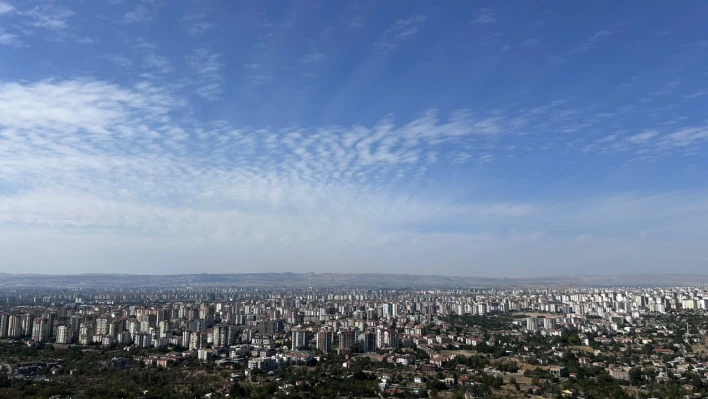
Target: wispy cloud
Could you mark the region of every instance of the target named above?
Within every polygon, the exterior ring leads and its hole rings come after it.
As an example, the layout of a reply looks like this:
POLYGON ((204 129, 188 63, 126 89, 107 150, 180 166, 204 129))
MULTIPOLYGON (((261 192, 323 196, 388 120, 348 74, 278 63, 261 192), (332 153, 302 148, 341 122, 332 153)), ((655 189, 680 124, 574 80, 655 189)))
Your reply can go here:
POLYGON ((366 25, 363 20, 363 19, 360 15, 356 14, 351 17, 351 18, 348 24, 350 27, 355 28, 364 28, 366 25))
POLYGON ((661 90, 656 91, 651 93, 652 96, 659 96, 663 95, 672 94, 675 90, 675 89, 681 85, 681 82, 679 81, 674 80, 666 83, 661 90))
POLYGON ((50 4, 43 4, 26 11, 22 11, 21 14, 26 16, 31 19, 30 25, 34 27, 57 30, 66 29, 68 26, 68 21, 75 13, 71 10, 63 6, 50 4))
POLYGON ((647 142, 651 139, 657 136, 659 134, 655 131, 646 131, 648 132, 639 133, 631 136, 627 138, 627 141, 633 144, 642 144, 647 142))
POLYGON ((203 34, 203 33, 216 27, 216 25, 212 23, 206 22, 198 22, 196 23, 190 24, 187 29, 190 34, 195 36, 203 34))
POLYGON ((197 86, 195 93, 206 100, 213 101, 218 99, 223 91, 223 84, 221 72, 224 66, 220 61, 222 54, 212 52, 206 49, 197 49, 191 55, 187 57, 187 63, 197 75, 197 86))
POLYGON ((299 62, 305 64, 310 64, 315 63, 326 60, 327 56, 323 53, 315 49, 313 49, 308 53, 299 58, 299 62))
POLYGON ((595 141, 591 144, 583 148, 584 153, 585 152, 590 152, 598 148, 607 143, 610 143, 616 141, 618 137, 617 135, 609 135, 595 141))
POLYGON ((123 20, 127 23, 131 23, 148 22, 153 19, 152 14, 148 8, 142 4, 138 4, 133 10, 126 12, 123 16, 123 20))
POLYGON ((10 33, 3 31, 0 27, 0 45, 19 47, 23 44, 22 40, 20 39, 18 35, 10 33))
POLYGON ((8 14, 14 11, 15 10, 14 6, 8 3, 0 1, 0 15, 7 14, 8 14))
MULTIPOLYGON (((501 139, 526 124, 501 115, 477 115, 467 109, 444 118, 431 110, 417 118, 398 121, 390 115, 371 125, 300 127, 278 129, 238 128, 224 121, 200 121, 184 118, 186 102, 153 84, 118 85, 98 80, 80 79, 0 84, 0 179, 19 188, 14 193, 0 193, 0 232, 5 236, 46 241, 67 248, 95 246, 96 253, 160 248, 159 254, 220 251, 237 243, 244 254, 270 253, 264 248, 297 249, 321 258, 323 248, 341 257, 342 251, 404 254, 412 244, 424 262, 439 261, 441 245, 462 248, 449 262, 461 262, 472 251, 479 256, 491 246, 496 251, 526 245, 552 245, 549 235, 572 231, 570 241, 587 234, 600 243, 607 227, 641 223, 657 226, 664 220, 704 218, 707 210, 702 198, 626 195, 553 205, 514 201, 485 201, 396 190, 422 167, 448 162, 482 167, 499 156, 486 148, 487 138, 501 139), (437 156, 446 148, 463 149, 457 155, 437 156)), ((708 129, 695 126, 662 135, 646 132, 624 138, 614 135, 597 140, 598 144, 689 146, 708 138, 708 129)), ((197 49, 188 61, 198 77, 217 81, 223 68, 219 54, 197 49)), ((545 115, 541 108, 524 112, 529 115, 545 115)), ((18 243, 1 240, 0 250, 18 243)))
POLYGON ((705 96, 708 95, 708 90, 701 90, 684 96, 685 99, 687 99, 691 100, 700 98, 705 96))
POLYGON ((662 136, 659 141, 659 146, 670 147, 685 147, 708 141, 708 126, 702 126, 700 127, 687 127, 662 136))
POLYGON ((203 34, 208 31, 215 28, 217 25, 211 22, 205 21, 206 15, 202 14, 191 14, 186 16, 181 19, 182 24, 184 25, 189 33, 194 36, 198 36, 203 34))
POLYGON ((167 74, 171 72, 173 68, 169 59, 163 56, 161 56, 153 52, 152 52, 143 57, 143 67, 151 69, 161 74, 167 74))
POLYGON ((120 55, 114 54, 110 55, 108 55, 101 57, 103 58, 110 61, 120 67, 124 69, 127 69, 132 67, 134 63, 132 59, 120 55))
POLYGON ((584 148, 584 152, 600 151, 604 152, 623 151, 633 151, 642 158, 653 159, 659 157, 677 153, 681 154, 688 150, 694 149, 708 141, 708 126, 690 126, 662 133, 652 130, 623 137, 616 135, 611 135, 596 141, 584 148))
POLYGON ((392 49, 418 32, 420 25, 428 18, 423 15, 414 15, 406 19, 399 19, 395 21, 393 25, 384 32, 380 40, 374 44, 379 47, 388 49, 392 49))
MULTIPOLYGON (((244 131, 222 124, 174 124, 169 117, 181 110, 181 103, 148 83, 126 88, 98 81, 78 80, 72 81, 0 85, 0 175, 5 180, 25 184, 31 181, 34 188, 18 197, 4 197, 0 209, 0 220, 57 228, 77 227, 158 229, 167 232, 192 220, 195 234, 207 228, 228 229, 230 237, 246 233, 233 231, 234 220, 250 220, 248 229, 259 224, 264 234, 276 234, 274 223, 293 225, 276 233, 282 235, 329 234, 328 222, 312 232, 297 232, 301 223, 310 224, 325 212, 326 218, 341 218, 345 214, 352 216, 341 221, 363 231, 380 228, 381 224, 399 228, 427 223, 432 217, 481 220, 488 217, 514 217, 530 213, 527 205, 498 203, 465 205, 425 203, 413 198, 392 199, 381 196, 371 183, 377 174, 438 162, 432 152, 422 153, 419 145, 435 146, 443 140, 484 133, 476 131, 481 124, 460 116, 441 122, 433 112, 397 127, 387 118, 374 127, 354 126, 344 130, 335 126, 318 129, 316 135, 300 129, 244 131), (146 205, 164 196, 179 197, 185 203, 200 204, 201 210, 185 208, 178 210, 146 205), (229 211, 214 213, 209 208, 221 208, 230 203, 243 205, 229 211), (307 213, 304 220, 289 213, 293 206, 307 213), (260 160, 252 156, 267 149, 273 156, 260 160), (22 202, 21 212, 3 213, 4 206, 17 207, 22 202), (258 209, 272 208, 272 216, 259 216, 258 209), (144 181, 160 182, 158 186, 146 187, 144 181), (186 146, 187 140, 195 140, 202 145, 186 146), (197 158, 175 156, 192 152, 197 158), (51 189, 65 187, 61 195, 51 189), (382 212, 390 206, 395 212, 382 212), (357 204, 345 198, 357 198, 357 204), (216 218, 224 221, 214 225, 216 218)), ((214 76, 221 69, 216 56, 207 51, 197 51, 193 63, 199 75, 214 76)))
POLYGON ((98 40, 94 38, 86 36, 80 36, 70 32, 66 30, 61 30, 54 32, 50 35, 46 36, 45 40, 49 42, 65 43, 72 42, 82 44, 93 44, 98 42, 98 40))
POLYGON ((600 30, 594 34, 583 43, 572 50, 572 52, 576 53, 580 53, 589 51, 598 46, 603 39, 605 37, 611 34, 611 32, 607 30, 600 30))
POLYGON ((537 38, 530 38, 522 41, 520 44, 521 47, 531 48, 532 47, 539 47, 543 44, 541 40, 537 38))
POLYGON ((476 16, 471 22, 473 24, 493 24, 497 23, 497 19, 495 18, 494 13, 492 9, 488 9, 480 9, 475 12, 476 16))

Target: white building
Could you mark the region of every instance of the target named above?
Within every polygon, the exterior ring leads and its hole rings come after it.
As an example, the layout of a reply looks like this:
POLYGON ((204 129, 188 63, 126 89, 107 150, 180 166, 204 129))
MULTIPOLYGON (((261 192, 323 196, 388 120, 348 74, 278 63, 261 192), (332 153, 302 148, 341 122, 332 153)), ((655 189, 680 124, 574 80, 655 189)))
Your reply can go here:
POLYGON ((308 346, 307 339, 307 331, 303 330, 293 330, 292 333, 292 348, 290 349, 297 349, 304 348, 308 346))
POLYGON ((270 371, 278 369, 278 363, 276 359, 272 357, 259 357, 257 358, 253 358, 248 361, 248 368, 253 369, 258 369, 262 371, 270 371))
POLYGON ((66 326, 57 326, 57 332, 56 343, 59 344, 68 344, 72 341, 70 341, 69 328, 66 326))

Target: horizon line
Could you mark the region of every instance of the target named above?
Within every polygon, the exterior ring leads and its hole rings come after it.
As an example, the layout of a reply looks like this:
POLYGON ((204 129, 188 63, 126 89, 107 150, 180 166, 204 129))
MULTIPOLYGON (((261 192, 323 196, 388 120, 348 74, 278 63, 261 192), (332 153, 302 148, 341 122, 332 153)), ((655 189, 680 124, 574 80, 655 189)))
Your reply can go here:
POLYGON ((276 274, 313 275, 374 275, 436 277, 459 278, 500 279, 545 279, 575 277, 618 277, 647 276, 708 276, 708 273, 650 273, 608 274, 579 274, 547 275, 549 276, 540 275, 521 277, 517 277, 499 276, 495 277, 489 276, 476 276, 433 274, 397 273, 365 272, 254 272, 220 272, 198 273, 171 273, 161 274, 139 273, 76 273, 62 274, 40 273, 22 273, 0 272, 0 275, 21 276, 44 276, 67 277, 94 276, 150 276, 154 277, 216 275, 269 275, 276 274))

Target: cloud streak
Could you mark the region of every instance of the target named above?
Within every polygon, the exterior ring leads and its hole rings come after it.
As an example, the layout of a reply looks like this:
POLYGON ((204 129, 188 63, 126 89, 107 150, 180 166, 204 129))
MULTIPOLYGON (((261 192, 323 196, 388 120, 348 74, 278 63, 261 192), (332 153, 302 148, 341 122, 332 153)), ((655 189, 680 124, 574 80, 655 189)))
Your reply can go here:
POLYGON ((197 87, 194 92, 202 98, 209 101, 213 101, 218 99, 223 91, 222 74, 222 70, 224 66, 220 61, 222 54, 212 52, 206 49, 197 49, 191 55, 187 57, 187 63, 197 76, 196 83, 197 87))
POLYGON ((123 16, 124 22, 129 23, 135 23, 148 22, 153 19, 152 15, 149 9, 142 4, 138 4, 133 10, 126 12, 123 16))
POLYGON ((302 56, 299 60, 300 63, 305 64, 311 64, 326 60, 327 56, 324 54, 314 49, 313 50, 306 54, 302 56))
POLYGON ((75 13, 71 10, 63 6, 50 4, 43 4, 19 13, 30 18, 30 26, 40 28, 55 30, 62 30, 69 27, 68 22, 69 20, 75 13))
POLYGON ((23 42, 18 35, 6 32, 0 29, 0 45, 18 47, 22 46, 23 42))
POLYGON ((426 21, 427 17, 423 15, 417 14, 405 19, 397 19, 392 26, 385 31, 379 41, 375 43, 375 46, 386 49, 394 49, 401 43, 407 40, 418 32, 422 24, 426 21))
POLYGON ((493 10, 489 9, 481 9, 476 11, 476 17, 470 22, 473 24, 496 24, 497 20, 494 15, 493 10))
POLYGON ((587 52, 593 49, 598 46, 605 37, 611 34, 611 32, 607 30, 600 30, 591 36, 583 43, 572 50, 573 53, 582 53, 587 52))
POLYGON ((11 5, 11 4, 4 2, 0 2, 0 16, 5 14, 9 14, 15 10, 14 6, 11 5))

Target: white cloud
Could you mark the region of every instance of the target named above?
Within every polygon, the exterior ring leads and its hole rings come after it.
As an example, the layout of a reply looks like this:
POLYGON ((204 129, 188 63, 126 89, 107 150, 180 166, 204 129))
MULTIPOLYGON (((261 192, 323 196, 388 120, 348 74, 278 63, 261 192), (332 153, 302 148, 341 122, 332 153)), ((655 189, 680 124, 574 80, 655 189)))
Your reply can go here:
POLYGON ((691 100, 700 98, 705 96, 708 95, 708 90, 702 90, 684 96, 685 99, 687 99, 691 100))
POLYGON ((222 54, 213 52, 206 49, 197 49, 191 55, 187 57, 187 63, 196 74, 198 87, 195 89, 195 93, 199 96, 207 100, 213 101, 218 99, 223 91, 223 78, 221 72, 224 66, 220 61, 222 54))
POLYGON ((428 18, 423 15, 414 15, 405 19, 397 19, 392 26, 385 31, 379 41, 375 43, 376 46, 387 49, 392 49, 418 32, 420 25, 428 18))
POLYGON ((0 45, 18 47, 22 46, 22 42, 18 35, 6 32, 1 29, 0 30, 0 45))
POLYGON ((0 1, 0 15, 7 14, 8 14, 14 11, 15 9, 11 4, 4 2, 0 1))
POLYGON ((218 26, 210 22, 202 21, 207 16, 204 14, 191 14, 181 18, 181 21, 189 33, 194 36, 198 36, 203 34, 209 30, 213 29, 218 26))
POLYGON ((359 15, 353 15, 350 21, 349 22, 349 26, 353 28, 362 28, 366 26, 361 16, 359 15))
POLYGON ((314 49, 313 50, 306 54, 301 57, 300 56, 299 62, 305 64, 310 64, 319 62, 327 59, 326 55, 314 49))
POLYGON ((674 92, 674 90, 682 83, 679 81, 669 81, 671 82, 667 82, 661 90, 651 93, 651 95, 656 96, 670 94, 674 92))
POLYGON ((131 23, 148 22, 153 19, 152 15, 149 9, 141 4, 139 4, 131 11, 126 12, 123 16, 123 20, 127 23, 131 23))
POLYGON ((691 154, 702 144, 708 140, 708 126, 693 126, 691 127, 684 127, 674 131, 666 132, 662 134, 656 131, 648 131, 620 138, 618 135, 611 135, 596 141, 584 148, 584 152, 599 151, 619 151, 636 150, 640 158, 649 159, 672 154, 691 154))
POLYGON ((600 30, 591 36, 583 43, 572 50, 572 52, 579 53, 586 52, 591 50, 597 46, 605 36, 611 35, 611 32, 607 30, 600 30))
POLYGON ((195 23, 188 25, 187 29, 190 34, 195 36, 203 34, 203 33, 216 27, 216 25, 212 23, 206 22, 197 22, 199 23, 195 23))
POLYGON ((143 59, 143 65, 144 67, 152 69, 161 74, 169 74, 172 70, 172 66, 170 60, 165 57, 159 55, 155 53, 148 53, 143 59))
POLYGON ((531 39, 526 39, 520 43, 521 48, 522 47, 537 47, 542 45, 542 43, 540 39, 534 38, 529 38, 531 39))
POLYGON ((62 6, 50 4, 43 4, 26 11, 19 13, 28 17, 33 21, 29 24, 34 27, 56 30, 60 30, 68 28, 68 21, 75 13, 71 10, 62 6))
POLYGON ((481 9, 476 11, 476 17, 472 20, 471 24, 493 24, 498 23, 494 15, 493 10, 489 9, 481 9))
POLYGON ((613 142, 617 140, 618 136, 614 134, 613 135, 609 135, 604 137, 597 140, 591 144, 583 148, 583 152, 588 152, 592 151, 596 149, 604 144, 613 142))
POLYGON ((654 131, 648 131, 646 132, 645 132, 633 135, 627 138, 627 141, 633 144, 640 144, 644 143, 657 136, 658 133, 654 131))
POLYGON ((65 43, 69 42, 73 42, 81 44, 93 44, 98 42, 98 40, 90 37, 84 36, 79 36, 73 33, 69 32, 65 30, 54 31, 50 36, 46 36, 45 40, 49 42, 65 43))
POLYGON ((661 137, 659 145, 664 146, 673 146, 684 147, 696 144, 704 141, 708 141, 708 127, 705 126, 701 127, 694 127, 684 128, 661 137))
MULTIPOLYGON (((253 218, 249 228, 266 221, 258 213, 265 210, 274 215, 265 225, 278 225, 261 234, 276 235, 292 209, 309 218, 307 225, 320 226, 310 234, 322 234, 334 219, 365 230, 377 229, 379 224, 400 225, 415 222, 431 204, 420 199, 385 198, 371 186, 372 179, 379 174, 430 161, 432 152, 421 153, 417 146, 422 143, 432 146, 463 135, 487 134, 484 127, 462 114, 442 123, 432 112, 410 123, 397 127, 387 120, 375 127, 325 128, 309 133, 255 131, 235 132, 226 124, 205 125, 177 124, 171 122, 182 103, 145 82, 133 88, 125 88, 99 81, 77 80, 28 84, 8 83, 0 86, 0 179, 29 187, 29 191, 4 199, 5 222, 52 227, 97 227, 109 229, 136 228, 165 231, 179 230, 182 224, 194 222, 208 230, 215 219, 221 219, 225 230, 238 219, 253 218), (188 207, 178 210, 151 206, 168 198, 176 199, 188 207), (266 148, 272 156, 256 162, 252 156, 266 148), (232 219, 212 210, 234 207, 232 219), (207 145, 185 147, 185 141, 190 137, 207 145), (194 151, 200 155, 196 158, 180 156, 194 151), (395 203, 396 212, 384 211, 395 203)), ((527 212, 525 205, 504 204, 468 205, 441 204, 425 218, 466 215, 477 220, 488 215, 519 215, 527 212)), ((209 52, 199 52, 198 73, 209 77, 221 70, 209 52)), ((294 236, 303 220, 299 217, 293 220, 290 234, 294 236)))
MULTIPOLYGON (((604 231, 651 226, 680 232, 681 220, 703 221, 707 212, 703 195, 625 195, 551 204, 489 199, 481 187, 474 195, 408 190, 419 182, 411 179, 422 166, 434 167, 444 162, 459 162, 473 168, 498 157, 494 145, 528 124, 499 112, 479 115, 467 109, 444 117, 432 110, 413 120, 401 122, 391 115, 372 125, 299 127, 278 130, 245 128, 238 129, 224 121, 195 121, 186 116, 186 102, 149 83, 124 86, 96 80, 82 79, 0 84, 0 181, 14 189, 0 193, 0 236, 0 249, 6 259, 28 265, 39 243, 48 240, 45 250, 61 263, 73 258, 94 260, 112 254, 122 261, 142 265, 172 257, 186 269, 198 259, 197 253, 213 253, 223 267, 240 258, 276 269, 280 261, 321 268, 329 261, 382 266, 396 255, 420 270, 439 263, 458 271, 472 257, 495 263, 494 253, 524 253, 535 263, 533 246, 563 250, 564 245, 603 245, 604 231), (571 237, 569 242, 556 241, 558 235, 571 237), (586 242, 573 239, 585 235, 594 237, 586 242), (457 157, 442 151, 454 147, 457 157), (679 227, 663 224, 675 220, 679 227)), ((708 130, 697 127, 630 141, 618 133, 597 140, 598 145, 666 142, 673 146, 689 146, 708 138, 708 130)), ((223 67, 219 54, 197 49, 187 61, 202 84, 220 80, 223 67)), ((546 115, 534 108, 523 115, 546 115)))
POLYGON ((114 54, 110 55, 109 55, 102 57, 110 61, 120 67, 124 69, 128 69, 132 67, 134 63, 132 59, 122 56, 114 54))

